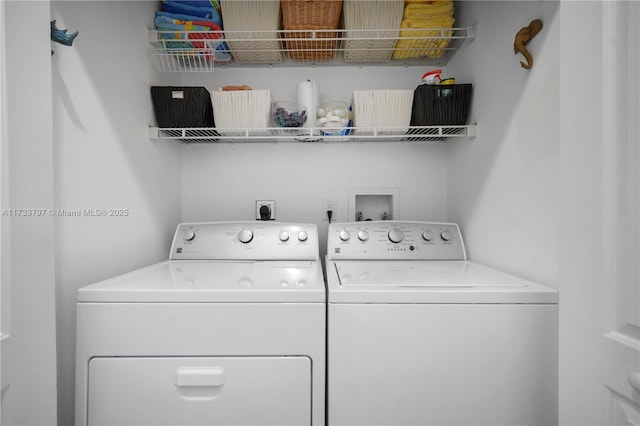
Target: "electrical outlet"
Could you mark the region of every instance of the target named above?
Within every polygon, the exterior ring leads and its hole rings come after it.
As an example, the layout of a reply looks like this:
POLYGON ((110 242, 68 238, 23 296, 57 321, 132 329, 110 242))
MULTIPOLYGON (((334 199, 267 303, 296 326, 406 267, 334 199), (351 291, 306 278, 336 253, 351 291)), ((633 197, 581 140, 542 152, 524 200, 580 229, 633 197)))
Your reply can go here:
POLYGON ((273 200, 256 200, 256 220, 276 220, 275 201, 273 200), (268 209, 264 218, 263 217, 263 213, 261 210, 265 207, 268 209))
POLYGON ((337 216, 337 200, 333 199, 323 199, 322 204, 322 216, 323 220, 328 221, 329 219, 327 213, 328 210, 332 211, 332 216, 331 220, 334 222, 337 216))

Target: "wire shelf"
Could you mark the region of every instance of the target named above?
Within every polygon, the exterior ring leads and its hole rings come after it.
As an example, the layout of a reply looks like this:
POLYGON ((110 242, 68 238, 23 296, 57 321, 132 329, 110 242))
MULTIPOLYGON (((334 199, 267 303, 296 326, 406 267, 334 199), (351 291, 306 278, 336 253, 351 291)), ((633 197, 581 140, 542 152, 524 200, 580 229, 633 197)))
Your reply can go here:
POLYGON ((321 135, 322 129, 318 128, 274 128, 252 129, 192 128, 169 128, 149 127, 149 138, 156 140, 177 140, 187 143, 234 143, 269 142, 389 142, 393 141, 408 142, 429 142, 442 141, 448 138, 467 138, 476 136, 477 124, 470 125, 432 126, 390 127, 376 127, 366 128, 360 127, 346 128, 348 135, 321 135))
POLYGON ((174 72, 210 72, 217 68, 231 66, 271 65, 276 66, 300 66, 361 65, 365 64, 406 66, 413 65, 432 65, 443 66, 464 41, 476 38, 477 26, 462 28, 422 28, 347 30, 343 29, 317 30, 237 31, 222 31, 222 38, 211 38, 211 33, 193 32, 173 32, 149 30, 149 40, 154 47, 152 56, 159 71, 174 72), (388 60, 380 61, 381 52, 388 52, 388 60))

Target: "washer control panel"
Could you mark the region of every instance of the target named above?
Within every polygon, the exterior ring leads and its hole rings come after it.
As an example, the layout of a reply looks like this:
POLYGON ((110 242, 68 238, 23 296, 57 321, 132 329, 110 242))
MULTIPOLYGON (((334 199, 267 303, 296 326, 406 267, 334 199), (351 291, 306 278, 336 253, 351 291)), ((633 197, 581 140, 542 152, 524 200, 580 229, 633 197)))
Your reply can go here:
POLYGON ((347 223, 334 223, 329 225, 327 248, 327 255, 329 259, 362 259, 445 260, 466 260, 466 254, 461 234, 458 225, 453 223, 394 221, 363 221, 347 223))
POLYGON ((312 224, 305 224, 270 222, 208 222, 206 223, 185 223, 178 225, 171 248, 170 259, 175 260, 319 260, 319 248, 317 226, 312 224))

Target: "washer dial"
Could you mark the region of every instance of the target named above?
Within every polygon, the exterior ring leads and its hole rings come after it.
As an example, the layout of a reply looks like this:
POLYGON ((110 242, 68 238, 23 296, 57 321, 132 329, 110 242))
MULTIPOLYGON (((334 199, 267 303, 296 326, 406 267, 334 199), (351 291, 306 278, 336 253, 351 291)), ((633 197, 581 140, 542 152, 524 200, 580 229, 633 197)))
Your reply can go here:
POLYGON ((404 239, 404 235, 401 229, 397 228, 392 228, 388 233, 388 238, 391 242, 395 243, 399 243, 404 239))
POLYGON ((241 230, 238 234, 238 240, 243 243, 246 244, 253 240, 253 232, 249 229, 246 228, 241 230))

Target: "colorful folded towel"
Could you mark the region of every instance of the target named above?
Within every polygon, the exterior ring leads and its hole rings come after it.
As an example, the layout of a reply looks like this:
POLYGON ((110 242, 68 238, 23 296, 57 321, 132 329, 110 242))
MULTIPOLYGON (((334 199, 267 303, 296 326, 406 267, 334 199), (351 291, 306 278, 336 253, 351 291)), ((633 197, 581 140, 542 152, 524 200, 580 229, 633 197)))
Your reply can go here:
POLYGON ((178 14, 182 14, 201 17, 203 18, 220 20, 220 16, 215 8, 211 6, 207 7, 202 7, 194 6, 177 1, 165 0, 163 2, 162 9, 163 11, 178 14))
POLYGON ((427 18, 440 15, 444 15, 453 16, 454 7, 452 1, 432 1, 432 2, 421 4, 407 4, 404 11, 404 19, 427 18))
POLYGON ((199 17, 191 15, 179 14, 172 13, 163 11, 156 11, 156 16, 162 16, 166 17, 180 20, 185 21, 198 21, 209 22, 214 24, 221 28, 222 28, 222 23, 221 25, 220 19, 212 19, 199 17))
POLYGON ((160 32, 160 37, 165 40, 172 40, 165 43, 166 47, 170 49, 200 49, 194 53, 202 53, 205 59, 209 60, 213 59, 217 61, 229 61, 231 57, 228 46, 222 39, 222 33, 219 26, 209 21, 186 21, 159 14, 155 20, 156 27, 160 32), (201 42, 185 40, 211 40, 201 42))
POLYGON ((179 3, 195 7, 204 7, 202 8, 214 7, 216 6, 212 1, 208 0, 170 0, 177 3, 179 3))

